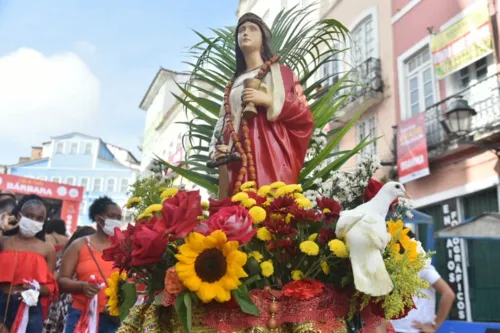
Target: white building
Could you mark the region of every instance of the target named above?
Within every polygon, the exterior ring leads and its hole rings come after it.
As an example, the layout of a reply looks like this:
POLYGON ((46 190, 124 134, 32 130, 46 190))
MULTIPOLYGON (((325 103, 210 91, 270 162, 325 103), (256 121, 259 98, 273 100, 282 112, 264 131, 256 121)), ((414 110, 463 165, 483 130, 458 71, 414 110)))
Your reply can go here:
MULTIPOLYGON (((150 175, 156 158, 158 157, 172 164, 178 164, 184 160, 185 156, 185 148, 183 145, 183 136, 188 131, 188 127, 184 123, 192 119, 191 114, 187 113, 182 104, 175 98, 174 94, 183 98, 184 95, 176 84, 183 85, 189 80, 189 74, 185 73, 181 73, 161 68, 153 80, 144 97, 139 107, 146 112, 146 119, 144 135, 142 146, 142 153, 143 157, 141 165, 141 174, 144 176, 150 175)), ((181 177, 177 177, 173 183, 177 186, 183 186, 187 189, 197 189, 196 185, 181 177)), ((209 196, 205 190, 201 189, 201 195, 205 198, 209 196)), ((170 173, 166 176, 175 176, 175 174, 170 173)))

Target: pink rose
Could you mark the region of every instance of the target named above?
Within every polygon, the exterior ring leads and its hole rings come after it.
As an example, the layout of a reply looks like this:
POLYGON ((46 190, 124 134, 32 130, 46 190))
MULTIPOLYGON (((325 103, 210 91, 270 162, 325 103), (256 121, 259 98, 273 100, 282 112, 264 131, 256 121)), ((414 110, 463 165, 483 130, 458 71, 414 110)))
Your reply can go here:
MULTIPOLYGON (((253 227, 253 220, 246 209, 240 206, 222 207, 217 213, 209 218, 205 223, 209 234, 216 230, 220 230, 225 233, 229 241, 237 241, 241 244, 244 244, 250 241, 257 231, 253 227)), ((199 226, 200 231, 204 229, 204 225, 201 229, 199 226)))

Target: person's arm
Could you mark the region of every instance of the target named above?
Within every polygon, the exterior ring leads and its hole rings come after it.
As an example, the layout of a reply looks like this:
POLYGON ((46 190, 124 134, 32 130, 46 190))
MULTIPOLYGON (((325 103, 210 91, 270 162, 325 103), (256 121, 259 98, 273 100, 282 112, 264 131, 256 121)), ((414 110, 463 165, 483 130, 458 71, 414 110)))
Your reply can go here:
POLYGON ((447 318, 453 304, 455 298, 455 294, 449 286, 446 281, 440 278, 431 286, 440 294, 440 301, 438 307, 438 311, 434 323, 422 323, 418 321, 415 321, 412 326, 420 330, 421 332, 430 333, 436 332, 446 319, 447 318))
POLYGON ((436 330, 441 326, 448 316, 452 306, 455 299, 455 294, 449 285, 441 278, 432 286, 440 295, 440 301, 438 306, 438 310, 435 321, 436 330))
POLYGON ((99 287, 90 284, 86 281, 73 280, 72 278, 75 272, 80 250, 85 246, 85 239, 81 239, 74 242, 65 250, 62 260, 61 266, 58 275, 58 283, 61 292, 74 294, 75 293, 83 293, 89 298, 95 295, 99 291, 99 287))

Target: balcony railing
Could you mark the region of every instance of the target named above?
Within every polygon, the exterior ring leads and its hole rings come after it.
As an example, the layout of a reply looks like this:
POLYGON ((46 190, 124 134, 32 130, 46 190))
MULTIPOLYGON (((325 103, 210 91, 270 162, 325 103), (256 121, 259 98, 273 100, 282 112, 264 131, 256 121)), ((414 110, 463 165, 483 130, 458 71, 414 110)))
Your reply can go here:
POLYGON ((426 128, 427 143, 429 151, 441 148, 445 148, 450 139, 442 127, 441 123, 450 104, 457 96, 462 96, 477 113, 472 120, 471 135, 479 135, 493 131, 500 126, 500 91, 499 86, 500 72, 484 79, 457 93, 448 97, 429 107, 425 110, 426 128))

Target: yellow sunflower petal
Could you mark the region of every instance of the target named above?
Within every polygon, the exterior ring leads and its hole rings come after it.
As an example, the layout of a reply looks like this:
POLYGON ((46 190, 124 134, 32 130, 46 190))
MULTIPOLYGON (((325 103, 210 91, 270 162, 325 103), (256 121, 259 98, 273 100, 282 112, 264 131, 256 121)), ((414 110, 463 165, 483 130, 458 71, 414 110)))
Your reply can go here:
POLYGON ((197 289, 197 294, 201 301, 205 303, 207 303, 211 301, 215 298, 216 292, 216 291, 212 284, 211 284, 207 282, 202 282, 198 290, 197 289))
POLYGON ((190 245, 186 243, 178 247, 179 252, 183 253, 181 254, 187 257, 196 257, 200 254, 194 250, 190 245))
POLYGON ((200 287, 202 282, 200 278, 198 276, 194 275, 193 275, 183 281, 183 285, 191 291, 197 291, 200 287))
POLYGON ((200 253, 205 250, 204 245, 204 240, 206 237, 199 233, 195 232, 191 232, 187 237, 186 242, 194 252, 200 253))
POLYGON ((230 291, 224 288, 223 287, 219 282, 216 282, 212 284, 212 288, 214 288, 215 292, 215 300, 220 303, 226 302, 230 300, 231 296, 230 291))
POLYGON ((233 290, 238 288, 241 284, 241 282, 237 278, 229 276, 230 275, 225 275, 225 276, 221 278, 219 282, 220 282, 223 287, 228 290, 233 290))
POLYGON ((178 262, 189 265, 192 264, 194 264, 197 258, 197 256, 195 257, 188 257, 183 254, 178 254, 174 256, 178 261, 178 262))
POLYGON ((226 259, 229 264, 233 263, 240 266, 244 266, 245 265, 247 260, 247 256, 244 252, 238 251, 232 251, 227 255, 226 259))
POLYGON ((230 252, 237 250, 239 248, 239 244, 238 241, 229 241, 224 245, 222 251, 223 249, 223 253, 226 257, 230 252))

